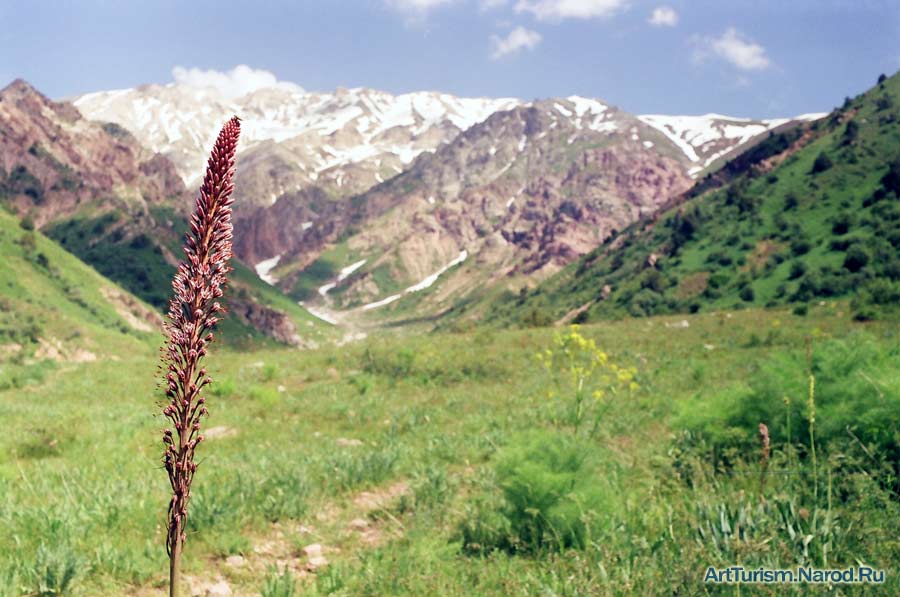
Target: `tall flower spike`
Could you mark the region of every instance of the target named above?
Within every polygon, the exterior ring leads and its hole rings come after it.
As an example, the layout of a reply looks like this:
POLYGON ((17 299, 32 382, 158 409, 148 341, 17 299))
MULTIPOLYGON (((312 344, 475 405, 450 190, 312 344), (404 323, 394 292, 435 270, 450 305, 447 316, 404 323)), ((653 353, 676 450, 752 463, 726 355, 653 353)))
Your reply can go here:
POLYGON ((232 198, 235 155, 240 132, 240 119, 235 116, 224 125, 212 149, 184 246, 185 260, 180 263, 172 283, 173 292, 164 326, 167 342, 162 351, 164 385, 168 402, 162 412, 171 422, 175 430, 165 429, 163 438, 165 449, 163 459, 172 490, 168 513, 167 553, 170 559, 170 597, 179 595, 180 560, 185 540, 186 519, 192 481, 197 466, 194 462, 194 450, 204 437, 200 433, 200 418, 207 412, 200 391, 211 381, 200 364, 208 343, 213 339, 211 329, 218 320, 216 314, 223 310, 218 301, 226 284, 232 250, 232 198))

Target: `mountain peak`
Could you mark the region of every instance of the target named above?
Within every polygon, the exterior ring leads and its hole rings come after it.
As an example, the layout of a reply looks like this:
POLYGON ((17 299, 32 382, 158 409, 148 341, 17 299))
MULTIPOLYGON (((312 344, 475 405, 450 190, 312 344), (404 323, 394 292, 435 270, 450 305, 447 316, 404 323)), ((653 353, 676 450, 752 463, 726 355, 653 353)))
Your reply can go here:
POLYGON ((29 83, 23 79, 17 78, 0 91, 0 97, 7 98, 20 98, 30 96, 37 96, 46 101, 48 101, 46 97, 38 91, 29 83))

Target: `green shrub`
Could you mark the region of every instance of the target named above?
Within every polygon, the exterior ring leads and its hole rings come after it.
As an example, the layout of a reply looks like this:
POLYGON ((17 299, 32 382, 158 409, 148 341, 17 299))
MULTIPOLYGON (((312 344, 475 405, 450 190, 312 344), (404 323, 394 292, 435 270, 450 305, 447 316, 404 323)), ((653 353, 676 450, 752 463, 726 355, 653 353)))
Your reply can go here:
POLYGON ((808 253, 812 246, 810 240, 804 235, 799 235, 792 238, 790 245, 791 251, 794 256, 799 256, 808 253))
POLYGON ((464 549, 471 553, 484 553, 496 550, 511 552, 532 553, 585 547, 593 533, 612 525, 618 508, 610 483, 611 470, 600 470, 597 445, 581 441, 568 434, 560 432, 536 431, 519 437, 498 452, 494 467, 499 493, 480 502, 463 521, 460 528, 464 549))
POLYGON ((848 212, 841 212, 832 220, 832 233, 838 235, 846 234, 855 223, 855 219, 852 213, 848 212))
POLYGON ((874 279, 866 287, 864 293, 871 303, 878 305, 888 305, 900 303, 900 284, 882 279, 874 279))
POLYGON ((892 96, 886 94, 878 98, 877 98, 875 103, 877 111, 882 111, 891 109, 894 105, 893 101, 892 96))
POLYGON ((722 288, 728 285, 731 279, 727 274, 721 273, 717 273, 709 276, 707 283, 709 288, 722 288))
POLYGON ((843 265, 844 268, 852 272, 857 272, 867 265, 870 259, 870 255, 862 246, 855 244, 848 249, 843 265))
POLYGON ((785 198, 783 209, 784 211, 788 211, 793 210, 797 208, 799 204, 799 199, 794 192, 788 192, 785 198))
POLYGON ((815 159, 811 172, 813 174, 817 174, 825 171, 829 169, 833 166, 833 162, 826 153, 820 152, 815 159))
POLYGON ((789 275, 789 279, 791 280, 800 278, 806 274, 807 270, 806 264, 802 261, 798 260, 794 260, 791 264, 789 275))
POLYGON ((895 160, 890 164, 888 172, 882 177, 880 181, 885 192, 892 192, 896 194, 900 194, 900 160, 895 160))
POLYGON ((524 314, 521 320, 521 324, 525 327, 546 327, 552 325, 554 320, 552 316, 543 309, 538 307, 533 307, 524 314))
MULTIPOLYGON (((896 413, 900 411, 900 349, 884 350, 861 333, 846 341, 835 340, 814 344, 812 352, 812 372, 816 380, 816 442, 817 446, 839 448, 855 441, 851 433, 876 453, 896 462, 900 454, 896 413)), ((751 451, 758 441, 757 425, 762 421, 768 425, 773 444, 791 441, 809 445, 806 403, 808 391, 805 349, 799 347, 793 351, 774 355, 753 378, 749 390, 735 388, 720 395, 719 404, 703 413, 685 412, 682 419, 684 426, 711 439, 711 443, 719 449, 736 447, 751 451)))

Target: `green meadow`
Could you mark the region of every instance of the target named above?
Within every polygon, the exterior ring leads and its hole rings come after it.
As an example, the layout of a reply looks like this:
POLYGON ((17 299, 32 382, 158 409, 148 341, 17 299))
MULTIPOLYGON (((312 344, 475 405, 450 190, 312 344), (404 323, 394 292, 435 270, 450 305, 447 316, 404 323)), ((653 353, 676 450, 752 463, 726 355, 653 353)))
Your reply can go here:
MULTIPOLYGON (((240 350, 216 343, 207 361, 214 378, 189 515, 184 575, 196 594, 224 581, 236 595, 609 595, 733 594, 737 588, 703 583, 707 567, 834 568, 863 565, 885 570, 885 584, 865 587, 866 595, 900 593, 898 470, 900 463, 900 345, 896 321, 855 321, 847 302, 813 303, 805 316, 787 309, 727 311, 603 322, 578 328, 484 329, 468 333, 374 333, 362 342, 310 350, 263 348, 240 350), (770 447, 764 450, 758 424, 767 425, 770 447)), ((17 358, 4 360, 0 410, 0 595, 163 595, 168 578, 164 528, 169 486, 161 464, 161 393, 157 387, 157 335, 133 332, 115 357, 80 363, 17 358)), ((806 594, 816 586, 743 585, 739 594, 806 594)), ((856 593, 844 585, 833 594, 856 593)))

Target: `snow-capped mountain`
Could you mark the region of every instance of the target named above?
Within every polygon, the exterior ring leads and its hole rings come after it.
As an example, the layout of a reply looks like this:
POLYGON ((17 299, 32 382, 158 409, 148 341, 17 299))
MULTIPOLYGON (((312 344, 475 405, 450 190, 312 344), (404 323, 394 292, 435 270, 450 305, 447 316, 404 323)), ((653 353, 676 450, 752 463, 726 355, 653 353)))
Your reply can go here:
MULTIPOLYGON (((316 185, 332 196, 344 197, 359 194, 405 170, 417 156, 440 146, 494 113, 529 104, 513 98, 459 98, 445 93, 420 92, 397 95, 365 88, 339 89, 332 93, 307 92, 295 86, 278 85, 257 90, 238 98, 228 98, 215 88, 175 83, 146 85, 130 89, 89 93, 72 101, 88 119, 113 122, 132 132, 145 146, 170 158, 189 188, 197 185, 204 166, 205 152, 223 121, 235 113, 243 118, 241 168, 235 184, 238 205, 268 206, 285 194, 316 185)), ((642 121, 663 133, 676 151, 683 154, 687 173, 694 178, 716 160, 762 133, 783 124, 788 120, 752 120, 711 114, 703 116, 639 116, 642 121)), ((607 105, 595 99, 568 97, 560 115, 570 119, 576 129, 614 126, 602 118, 607 105)))
POLYGON ((173 160, 186 184, 195 187, 203 170, 206 151, 222 122, 234 113, 242 117, 242 169, 237 185, 237 197, 258 205, 271 204, 281 194, 313 184, 330 188, 342 195, 359 192, 403 170, 417 155, 434 148, 497 111, 517 106, 519 100, 458 98, 447 94, 428 92, 394 95, 370 89, 339 89, 333 93, 318 93, 280 87, 262 88, 237 99, 228 99, 214 88, 201 88, 175 83, 167 85, 147 85, 131 89, 92 93, 75 98, 73 102, 88 119, 114 122, 133 132, 145 145, 173 160))
MULTIPOLYGON (((419 302, 423 312, 441 311, 456 300, 511 279, 539 281, 589 251, 640 216, 653 213, 664 203, 693 184, 686 172, 687 161, 662 133, 626 112, 594 100, 574 97, 531 102, 490 116, 431 153, 419 157, 405 172, 363 194, 348 218, 365 224, 336 229, 330 241, 342 244, 340 260, 332 265, 353 269, 318 284, 318 294, 336 306, 380 313, 419 302)), ((302 235, 294 235, 301 245, 268 245, 260 238, 244 252, 260 258, 279 255, 274 269, 264 269, 267 277, 305 300, 320 300, 300 270, 289 265, 316 253, 319 228, 334 221, 329 216, 302 235)), ((292 225, 287 203, 279 199, 276 208, 285 210, 272 226, 292 225)), ((255 230, 238 228, 247 240, 256 237, 255 230)), ((323 262, 309 271, 328 271, 323 262)), ((284 238, 288 235, 268 234, 269 239, 284 238)))
POLYGON ((733 117, 711 113, 697 116, 642 115, 638 117, 643 122, 659 130, 681 150, 691 163, 688 174, 694 178, 705 169, 721 158, 760 135, 792 121, 802 121, 815 120, 827 114, 806 114, 793 118, 758 120, 733 117))

